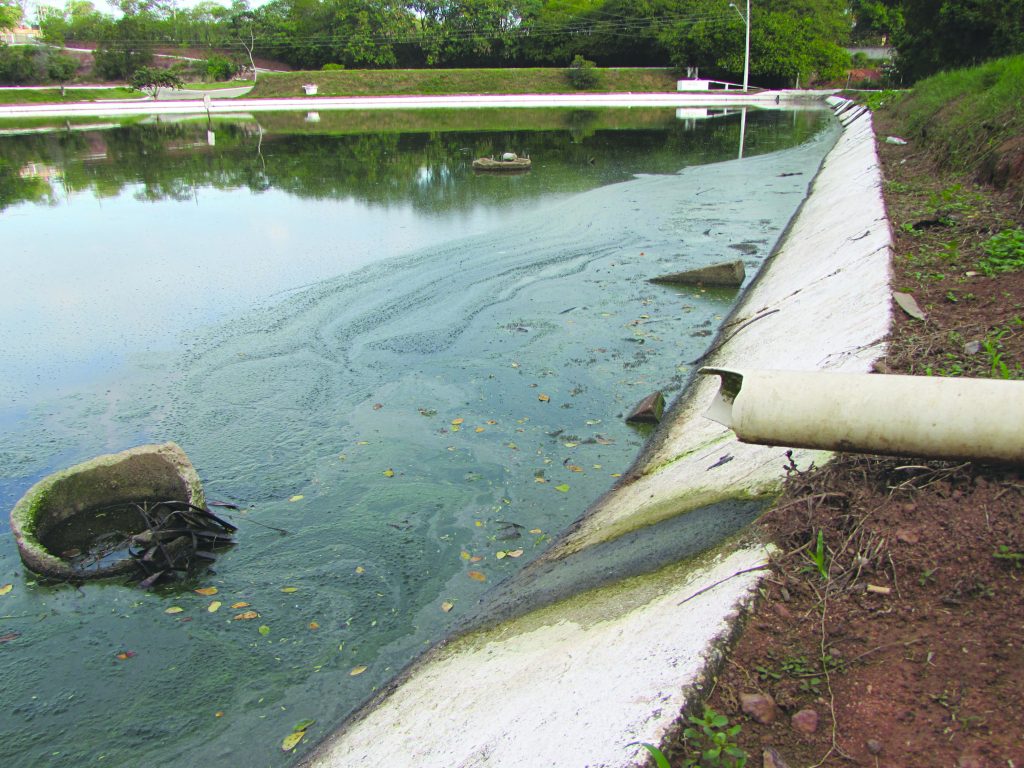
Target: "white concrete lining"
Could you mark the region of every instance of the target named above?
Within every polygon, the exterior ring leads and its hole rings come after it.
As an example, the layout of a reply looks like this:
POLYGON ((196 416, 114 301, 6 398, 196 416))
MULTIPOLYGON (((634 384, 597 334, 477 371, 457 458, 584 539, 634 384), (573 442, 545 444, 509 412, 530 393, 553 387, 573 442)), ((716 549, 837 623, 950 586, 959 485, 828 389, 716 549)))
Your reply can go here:
MULTIPOLYGON (((580 766, 616 768, 641 763, 646 756, 629 742, 659 742, 687 703, 687 697, 712 672, 716 656, 756 585, 767 553, 757 544, 731 542, 699 562, 677 563, 653 574, 626 579, 451 640, 424 655, 400 680, 326 741, 302 765, 320 768, 383 764, 421 768, 468 766, 580 766)), ((706 364, 863 371, 882 353, 890 319, 889 279, 890 233, 883 206, 870 115, 851 124, 824 162, 812 190, 781 245, 739 307, 706 364)), ((717 392, 718 378, 695 381, 675 405, 652 447, 637 464, 638 477, 605 495, 543 559, 550 563, 634 529, 728 496, 773 492, 782 481, 785 450, 740 444, 729 431, 701 416, 717 392), (722 455, 733 459, 708 473, 722 455)), ((796 452, 796 460, 805 466, 818 453, 796 452)))

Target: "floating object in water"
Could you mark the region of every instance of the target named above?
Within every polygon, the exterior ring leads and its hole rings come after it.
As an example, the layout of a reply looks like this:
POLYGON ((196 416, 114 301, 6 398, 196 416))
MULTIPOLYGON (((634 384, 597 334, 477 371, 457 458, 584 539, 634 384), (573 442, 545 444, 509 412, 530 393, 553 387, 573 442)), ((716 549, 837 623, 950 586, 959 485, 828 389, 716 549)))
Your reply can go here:
POLYGON ((739 287, 745 279, 745 267, 743 261, 737 260, 685 271, 668 274, 650 279, 649 282, 656 283, 694 285, 739 287))
POLYGON ((77 581, 123 575, 139 575, 146 586, 165 576, 184 571, 190 573, 212 561, 212 549, 231 543, 235 527, 205 510, 202 484, 184 451, 172 441, 161 445, 144 445, 120 453, 104 455, 50 475, 38 482, 18 501, 11 513, 11 526, 23 563, 34 572, 55 579, 77 581))
POLYGON ((519 157, 516 153, 506 152, 501 157, 501 159, 487 158, 480 158, 473 161, 472 166, 474 170, 507 172, 510 171, 524 171, 529 170, 532 166, 532 160, 528 157, 519 157))

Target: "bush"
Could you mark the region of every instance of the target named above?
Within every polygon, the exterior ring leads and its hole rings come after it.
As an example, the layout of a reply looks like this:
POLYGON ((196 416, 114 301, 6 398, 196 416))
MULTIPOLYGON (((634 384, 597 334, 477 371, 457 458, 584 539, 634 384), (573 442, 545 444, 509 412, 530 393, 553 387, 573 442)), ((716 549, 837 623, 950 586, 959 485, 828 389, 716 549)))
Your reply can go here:
POLYGON ((38 82, 42 74, 38 49, 28 46, 14 46, 0 45, 0 83, 17 85, 38 82))
POLYGON ((344 65, 336 63, 327 63, 322 66, 321 71, 340 71, 345 69, 344 65))
POLYGON ((600 84, 600 77, 595 62, 585 59, 580 55, 576 55, 567 71, 567 75, 570 82, 573 87, 578 90, 585 90, 594 88, 600 84))
POLYGON ((223 81, 230 80, 238 71, 238 65, 226 57, 215 54, 204 60, 204 65, 205 77, 212 81, 223 81))

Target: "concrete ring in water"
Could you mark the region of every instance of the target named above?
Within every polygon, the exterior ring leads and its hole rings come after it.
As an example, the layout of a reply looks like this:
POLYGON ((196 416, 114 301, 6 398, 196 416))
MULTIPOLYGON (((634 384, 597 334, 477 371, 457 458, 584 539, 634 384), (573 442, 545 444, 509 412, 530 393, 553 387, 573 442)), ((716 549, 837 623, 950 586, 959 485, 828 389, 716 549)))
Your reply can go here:
POLYGON ((64 529, 78 528, 83 522, 82 531, 93 537, 116 532, 125 539, 142 531, 145 526, 140 519, 137 525, 128 517, 108 513, 110 509, 148 502, 183 501, 201 508, 205 502, 201 481, 184 451, 174 442, 158 445, 143 445, 119 453, 103 455, 47 476, 34 485, 16 504, 10 515, 11 526, 22 561, 32 571, 54 579, 73 580, 104 578, 130 572, 137 567, 135 561, 129 557, 92 568, 76 567, 60 555, 68 548, 69 539, 62 535, 64 529), (110 514, 96 525, 90 524, 110 514))

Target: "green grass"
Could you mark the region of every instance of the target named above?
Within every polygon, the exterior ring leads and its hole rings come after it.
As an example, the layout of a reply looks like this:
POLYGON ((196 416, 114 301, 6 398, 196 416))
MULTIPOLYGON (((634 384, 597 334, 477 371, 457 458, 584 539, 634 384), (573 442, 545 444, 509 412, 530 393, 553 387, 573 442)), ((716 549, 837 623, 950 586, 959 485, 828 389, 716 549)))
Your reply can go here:
POLYGON ((907 138, 925 144, 951 171, 965 172, 982 169, 998 147, 1011 138, 1024 134, 1024 111, 1019 107, 1024 99, 1024 54, 992 61, 977 67, 942 73, 921 81, 892 108, 907 127, 907 138))
MULTIPOLYGON (((518 69, 488 69, 354 70, 275 73, 261 75, 250 97, 257 98, 274 98, 304 96, 302 85, 314 82, 318 87, 318 96, 442 95, 465 94, 574 93, 565 68, 522 68, 518 69)), ((599 84, 593 92, 660 92, 675 91, 677 78, 671 69, 652 69, 611 68, 598 70, 599 84)))
POLYGON ((216 90, 236 88, 251 86, 254 84, 254 81, 248 80, 239 80, 235 81, 212 82, 206 83, 202 82, 188 83, 184 84, 184 89, 189 90, 216 90))
POLYGON ((65 89, 65 94, 62 98, 59 89, 19 90, 0 90, 0 104, 63 103, 118 99, 137 99, 141 97, 141 93, 130 88, 118 87, 103 89, 77 89, 70 87, 65 89))

